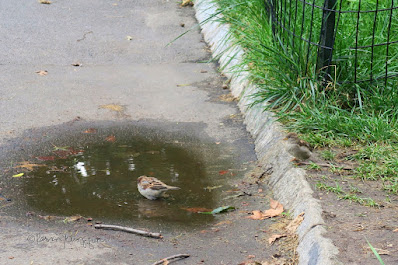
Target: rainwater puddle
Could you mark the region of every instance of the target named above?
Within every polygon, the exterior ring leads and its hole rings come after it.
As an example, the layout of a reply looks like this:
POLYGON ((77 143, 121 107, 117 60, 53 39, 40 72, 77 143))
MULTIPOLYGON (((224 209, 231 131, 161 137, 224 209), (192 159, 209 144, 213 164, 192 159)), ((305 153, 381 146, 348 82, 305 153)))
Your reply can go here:
POLYGON ((25 176, 15 181, 20 181, 21 196, 25 197, 26 211, 33 211, 42 215, 65 216, 80 215, 102 221, 124 223, 139 223, 144 227, 150 224, 165 228, 194 227, 214 221, 214 216, 195 213, 200 207, 211 210, 226 204, 224 198, 231 195, 233 179, 242 177, 245 171, 235 167, 237 163, 233 150, 211 141, 205 142, 175 134, 162 135, 162 132, 142 130, 120 129, 115 128, 111 129, 92 128, 70 138, 66 136, 55 144, 51 140, 44 144, 49 148, 36 154, 32 162, 42 166, 35 166, 33 171, 28 171, 25 176), (170 185, 182 188, 167 192, 165 197, 154 201, 145 198, 137 191, 137 178, 142 175, 153 176, 170 185))

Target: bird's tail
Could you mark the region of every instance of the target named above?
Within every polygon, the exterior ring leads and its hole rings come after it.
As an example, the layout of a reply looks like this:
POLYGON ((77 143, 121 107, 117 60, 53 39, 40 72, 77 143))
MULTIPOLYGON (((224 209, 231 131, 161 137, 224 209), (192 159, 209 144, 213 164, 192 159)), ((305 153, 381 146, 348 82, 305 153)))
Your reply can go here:
POLYGON ((180 188, 179 187, 171 186, 167 186, 167 189, 170 190, 179 190, 180 188))

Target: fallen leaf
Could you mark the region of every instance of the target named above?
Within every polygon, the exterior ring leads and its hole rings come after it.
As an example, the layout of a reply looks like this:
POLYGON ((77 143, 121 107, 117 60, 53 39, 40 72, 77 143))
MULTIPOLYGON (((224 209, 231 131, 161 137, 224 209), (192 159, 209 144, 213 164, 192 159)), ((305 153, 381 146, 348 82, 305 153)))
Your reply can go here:
POLYGON ((21 177, 25 174, 23 173, 18 173, 20 174, 16 174, 11 177, 17 178, 15 177, 21 177))
POLYGON ((238 100, 231 94, 222 94, 224 95, 220 95, 219 98, 221 101, 226 102, 232 102, 238 100))
POLYGON ((14 258, 13 256, 11 256, 7 258, 11 259, 15 259, 14 258))
POLYGON ((251 215, 247 217, 246 218, 254 220, 261 220, 266 219, 263 216, 262 212, 258 210, 254 210, 253 212, 252 210, 252 215, 251 215))
POLYGON ((398 228, 396 229, 394 229, 393 232, 398 232, 398 228))
POLYGON ((290 234, 295 234, 298 227, 303 221, 304 219, 304 212, 302 212, 293 220, 286 226, 285 230, 290 234))
POLYGON ((182 0, 181 7, 189 6, 193 6, 195 4, 191 1, 193 0, 182 0))
POLYGON ((268 240, 269 244, 271 245, 278 239, 283 238, 281 237, 285 237, 288 235, 284 234, 275 234, 271 236, 268 240))
POLYGON ((97 133, 97 129, 93 128, 89 128, 87 129, 82 133, 92 134, 93 133, 97 133))
POLYGON ((42 4, 50 4, 53 2, 46 0, 39 0, 39 3, 42 4))
POLYGON ((132 39, 133 41, 133 37, 131 36, 127 36, 127 38, 126 36, 127 40, 131 41, 132 39))
POLYGON ((267 210, 263 213, 263 216, 266 218, 274 217, 280 215, 284 210, 283 205, 281 204, 277 201, 271 199, 270 202, 270 206, 271 208, 267 210))
POLYGON ((106 136, 105 141, 111 142, 115 142, 116 141, 116 137, 112 135, 111 135, 107 137, 106 136))
POLYGON ((40 156, 35 158, 39 159, 37 160, 46 161, 52 161, 56 159, 56 157, 54 156, 40 156))
POLYGON ((272 199, 270 199, 270 206, 271 208, 267 210, 262 213, 262 212, 258 210, 252 211, 252 215, 245 218, 256 220, 261 220, 277 216, 281 214, 284 211, 283 206, 283 205, 279 203, 279 202, 272 199))
POLYGON ((272 209, 276 209, 278 206, 279 202, 275 200, 271 199, 270 200, 270 206, 272 209))
POLYGON ((74 63, 71 64, 71 65, 76 67, 80 67, 82 64, 78 62, 74 63))
POLYGON ((15 168, 24 168, 30 171, 31 171, 36 167, 41 167, 45 165, 43 165, 31 163, 27 161, 23 161, 25 162, 20 162, 19 165, 15 166, 15 168))
POLYGON ((36 71, 37 74, 41 76, 44 76, 48 74, 48 71, 46 70, 39 70, 41 71, 36 71))
POLYGON ((229 172, 228 170, 221 170, 220 172, 219 170, 219 175, 223 175, 229 172))
POLYGON ((78 221, 83 217, 79 215, 74 216, 67 217, 64 219, 64 223, 66 223, 78 221))

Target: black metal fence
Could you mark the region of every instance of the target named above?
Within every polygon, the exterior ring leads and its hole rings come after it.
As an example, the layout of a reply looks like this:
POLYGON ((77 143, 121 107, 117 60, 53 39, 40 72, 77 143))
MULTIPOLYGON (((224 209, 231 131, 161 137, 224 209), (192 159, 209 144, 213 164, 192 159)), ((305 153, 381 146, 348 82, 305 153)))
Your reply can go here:
POLYGON ((340 83, 346 83, 379 82, 385 85, 397 85, 398 70, 398 0, 289 0, 265 0, 267 11, 273 23, 273 31, 281 43, 302 67, 303 75, 307 75, 309 71, 320 73, 328 79, 333 79, 340 83))

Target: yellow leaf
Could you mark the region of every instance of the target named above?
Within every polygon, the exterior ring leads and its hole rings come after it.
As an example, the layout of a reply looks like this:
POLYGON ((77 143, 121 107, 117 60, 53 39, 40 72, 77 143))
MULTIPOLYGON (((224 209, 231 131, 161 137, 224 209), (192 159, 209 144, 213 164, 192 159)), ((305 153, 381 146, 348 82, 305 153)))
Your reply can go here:
POLYGON ((24 175, 24 173, 18 173, 20 174, 16 174, 11 177, 20 177, 24 175))

